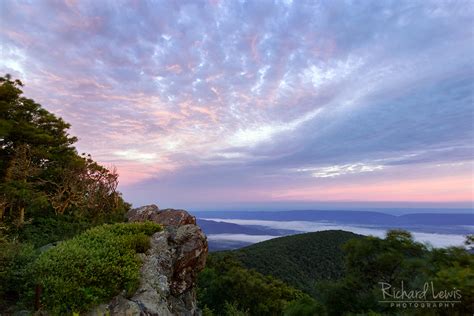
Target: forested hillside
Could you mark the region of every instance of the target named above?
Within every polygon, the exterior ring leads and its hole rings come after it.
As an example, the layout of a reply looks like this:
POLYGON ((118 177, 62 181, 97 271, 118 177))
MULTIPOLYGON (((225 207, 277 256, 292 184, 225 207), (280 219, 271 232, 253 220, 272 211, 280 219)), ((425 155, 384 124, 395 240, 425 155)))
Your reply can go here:
POLYGON ((238 260, 242 262, 244 266, 250 269, 254 269, 260 273, 272 275, 302 290, 314 295, 316 282, 322 280, 335 280, 343 276, 344 264, 344 254, 341 246, 351 239, 363 236, 344 231, 322 231, 295 235, 277 238, 252 245, 232 252, 238 260))
POLYGON ((341 247, 350 239, 363 237, 352 233, 343 231, 325 231, 281 237, 262 242, 237 250, 211 253, 208 259, 207 267, 201 274, 199 280, 199 300, 208 315, 317 315, 325 315, 325 310, 322 304, 314 299, 317 297, 316 282, 322 280, 336 280, 344 276, 344 254, 341 247))
MULTIPOLYGON (((259 243, 239 250, 211 253, 209 266, 201 274, 198 291, 201 304, 216 315, 391 315, 406 315, 408 310, 410 315, 465 315, 474 308, 474 256, 465 249, 458 247, 435 249, 414 241, 409 232, 393 230, 388 232, 386 238, 366 237, 342 231, 327 231, 282 237, 259 243), (439 291, 444 291, 453 297, 456 293, 460 294, 459 302, 448 308, 418 308, 398 309, 386 303, 380 303, 383 299, 379 282, 387 283, 399 290, 403 281, 405 289, 422 290, 426 283, 439 291), (293 287, 302 291, 308 295, 281 296, 282 289, 277 280, 286 280, 285 289, 293 287), (274 299, 266 302, 265 298, 273 295, 279 298, 280 308, 273 306, 274 299), (270 313, 270 306, 277 309, 278 313, 270 313), (264 276, 272 276, 266 282, 264 276)), ((472 244, 472 237, 468 237, 467 244, 472 244)), ((431 294, 427 293, 427 301, 431 294)))

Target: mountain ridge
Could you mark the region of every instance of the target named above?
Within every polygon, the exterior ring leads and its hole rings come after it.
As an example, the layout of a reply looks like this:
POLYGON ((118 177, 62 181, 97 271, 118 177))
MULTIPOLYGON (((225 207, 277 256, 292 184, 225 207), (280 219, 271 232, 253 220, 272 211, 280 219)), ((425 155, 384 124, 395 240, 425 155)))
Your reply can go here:
POLYGON ((297 221, 301 220, 306 221, 337 221, 341 223, 362 224, 395 225, 393 224, 404 225, 418 225, 422 224, 431 225, 474 225, 474 214, 462 213, 442 214, 444 213, 413 213, 409 214, 395 215, 372 211, 351 211, 343 210, 339 211, 331 210, 297 210, 293 211, 247 211, 243 212, 235 211, 207 211, 193 212, 193 214, 200 218, 242 219, 274 220, 275 221, 297 221))

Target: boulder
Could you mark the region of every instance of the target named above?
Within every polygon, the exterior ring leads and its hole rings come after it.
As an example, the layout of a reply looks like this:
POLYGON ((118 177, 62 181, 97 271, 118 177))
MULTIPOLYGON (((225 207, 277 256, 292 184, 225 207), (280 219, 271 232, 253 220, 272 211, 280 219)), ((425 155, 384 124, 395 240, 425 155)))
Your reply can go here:
POLYGON ((196 225, 196 221, 195 217, 190 215, 187 211, 183 210, 167 209, 159 210, 158 206, 153 204, 130 210, 126 215, 127 219, 132 222, 152 221, 161 224, 165 226, 179 226, 183 225, 190 224, 196 225))
POLYGON ((152 205, 148 205, 137 208, 131 209, 131 210, 127 212, 126 216, 129 221, 134 222, 140 222, 144 221, 149 220, 151 216, 157 212, 159 212, 159 209, 157 205, 151 204, 152 205))

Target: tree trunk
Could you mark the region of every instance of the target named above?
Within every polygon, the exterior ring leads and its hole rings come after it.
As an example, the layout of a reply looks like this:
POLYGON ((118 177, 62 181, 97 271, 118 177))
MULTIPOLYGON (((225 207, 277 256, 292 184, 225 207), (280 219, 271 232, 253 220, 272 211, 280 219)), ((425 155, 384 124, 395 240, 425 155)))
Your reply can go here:
POLYGON ((18 227, 19 226, 23 226, 25 218, 25 209, 24 207, 20 207, 19 223, 18 227))
POLYGON ((42 290, 43 290, 41 285, 36 285, 35 288, 35 302, 34 307, 35 305, 35 311, 38 311, 41 307, 41 300, 42 290))

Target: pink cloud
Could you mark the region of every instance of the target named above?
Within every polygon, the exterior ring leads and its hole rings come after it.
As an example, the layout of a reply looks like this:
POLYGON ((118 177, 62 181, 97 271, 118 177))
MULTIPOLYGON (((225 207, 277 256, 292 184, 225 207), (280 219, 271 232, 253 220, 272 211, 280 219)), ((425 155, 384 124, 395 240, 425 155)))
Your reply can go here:
POLYGON ((294 189, 282 190, 276 193, 272 194, 272 199, 277 200, 322 201, 390 201, 437 202, 474 201, 474 189, 472 177, 468 176, 453 175, 438 178, 397 180, 393 181, 379 179, 370 183, 329 184, 325 186, 303 187, 294 189))

